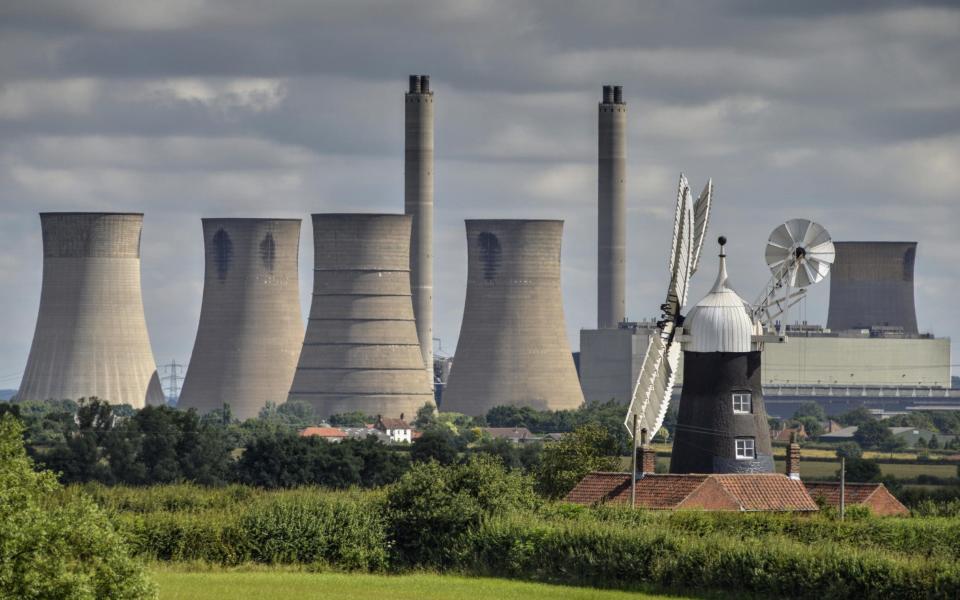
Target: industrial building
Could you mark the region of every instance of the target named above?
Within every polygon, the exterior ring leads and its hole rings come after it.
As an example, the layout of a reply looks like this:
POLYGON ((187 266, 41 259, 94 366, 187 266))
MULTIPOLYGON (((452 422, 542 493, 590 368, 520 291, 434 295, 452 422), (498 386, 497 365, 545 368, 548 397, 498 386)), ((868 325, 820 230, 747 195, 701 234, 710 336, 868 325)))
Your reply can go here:
MULTIPOLYGON (((950 339, 917 332, 913 284, 916 242, 835 242, 837 257, 830 274, 829 323, 852 326, 844 330, 810 324, 786 325, 787 342, 762 346, 761 380, 769 415, 789 418, 801 403, 816 400, 832 415, 861 406, 895 411, 928 406, 960 408, 960 394, 952 390, 950 339)), ((629 402, 649 336, 655 326, 652 322, 623 323, 615 330, 581 330, 580 379, 587 402, 615 400, 629 402)), ((677 388, 684 386, 684 365, 677 376, 677 388)), ((682 390, 675 390, 675 401, 682 390)))
POLYGON ((432 386, 434 369, 432 348, 433 340, 432 322, 433 318, 433 213, 434 191, 433 175, 434 161, 434 96, 430 86, 430 75, 409 75, 409 88, 405 96, 405 131, 404 212, 412 217, 412 231, 410 243, 410 270, 412 301, 418 337, 424 364, 432 386))
POLYGON ((127 404, 135 408, 165 403, 148 334, 141 293, 140 246, 143 217, 141 213, 68 213, 40 213, 44 255, 41 299, 35 332, 26 367, 17 397, 18 401, 96 397, 114 404, 127 404))
POLYGON ((499 405, 527 406, 542 410, 575 409, 584 403, 566 333, 560 283, 560 263, 563 222, 556 220, 466 220, 468 263, 466 299, 460 333, 450 376, 443 395, 442 410, 478 416, 499 405))
POLYGON ((412 217, 408 215, 380 214, 314 214, 313 222, 315 256, 313 299, 300 357, 288 398, 310 402, 320 416, 357 411, 367 414, 394 417, 413 415, 424 405, 433 403, 431 379, 424 367, 411 300, 409 249, 412 217))
POLYGON ((298 258, 301 221, 296 219, 217 218, 202 220, 205 254, 205 274, 202 306, 194 348, 180 395, 179 406, 205 412, 229 405, 232 415, 241 419, 256 417, 268 401, 277 405, 286 401, 296 367, 304 335, 299 294, 298 258))

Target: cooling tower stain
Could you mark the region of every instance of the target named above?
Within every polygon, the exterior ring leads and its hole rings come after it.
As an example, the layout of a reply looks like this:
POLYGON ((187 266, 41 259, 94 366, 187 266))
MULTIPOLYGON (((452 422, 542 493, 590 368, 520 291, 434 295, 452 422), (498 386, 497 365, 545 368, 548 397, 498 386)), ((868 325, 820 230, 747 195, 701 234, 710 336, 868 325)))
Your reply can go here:
POLYGON ((219 280, 224 281, 228 273, 233 251, 232 248, 232 242, 228 233, 221 228, 213 237, 216 267, 219 280))
POLYGON ((494 234, 487 232, 482 232, 478 237, 478 243, 480 250, 481 260, 483 264, 483 272, 485 281, 495 279, 501 258, 501 248, 499 240, 494 234))
POLYGON ((260 244, 260 255, 265 268, 272 273, 274 269, 275 258, 276 254, 276 244, 272 233, 268 232, 260 244))

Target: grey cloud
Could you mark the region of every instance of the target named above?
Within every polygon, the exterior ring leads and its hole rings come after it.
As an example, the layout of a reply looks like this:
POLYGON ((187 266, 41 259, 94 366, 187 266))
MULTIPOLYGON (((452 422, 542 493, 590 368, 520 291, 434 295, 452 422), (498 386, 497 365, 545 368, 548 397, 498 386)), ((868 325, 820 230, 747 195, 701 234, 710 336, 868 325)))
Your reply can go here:
MULTIPOLYGON (((310 212, 341 210, 402 211, 402 96, 408 71, 432 73, 437 97, 436 331, 451 354, 459 328, 465 280, 464 217, 564 217, 563 282, 569 333, 594 323, 596 104, 602 82, 623 83, 629 107, 628 314, 647 318, 662 299, 672 200, 678 170, 684 170, 697 186, 713 175, 718 195, 713 234, 727 233, 733 282, 748 299, 767 281, 760 250, 771 228, 797 215, 822 221, 837 239, 919 239, 917 303, 923 327, 960 338, 960 327, 945 291, 960 285, 954 227, 960 216, 954 196, 959 174, 960 11, 930 3, 648 3, 465 2, 394 3, 285 1, 269 3, 184 0, 108 11, 106 0, 36 1, 0 5, 0 285, 10 292, 0 299, 6 335, 0 342, 0 375, 22 369, 31 338, 40 281, 38 210, 144 210, 143 284, 149 324, 158 360, 187 360, 195 331, 202 281, 201 215, 302 217, 305 221, 300 261, 305 311, 311 285, 310 212)), ((825 318, 827 286, 815 289, 801 313, 813 322, 825 318)), ((706 275, 695 282, 694 298, 710 284, 706 275)))

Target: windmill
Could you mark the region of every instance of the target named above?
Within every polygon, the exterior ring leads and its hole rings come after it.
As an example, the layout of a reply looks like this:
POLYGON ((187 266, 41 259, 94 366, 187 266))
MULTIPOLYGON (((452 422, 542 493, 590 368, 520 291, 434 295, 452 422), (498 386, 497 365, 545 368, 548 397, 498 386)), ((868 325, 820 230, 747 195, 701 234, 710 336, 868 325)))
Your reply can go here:
MULTIPOLYGON (((682 311, 687 299, 690 280, 698 267, 711 211, 713 190, 712 181, 708 182, 694 203, 687 179, 682 174, 679 182, 672 244, 669 262, 670 278, 666 300, 660 307, 662 313, 655 334, 651 336, 624 424, 635 438, 639 431, 642 443, 660 430, 671 399, 684 340, 682 311)), ((807 288, 825 278, 834 259, 834 249, 828 233, 821 225, 805 219, 792 219, 777 227, 769 237, 764 257, 773 275, 754 305, 745 304, 744 308, 754 324, 754 342, 758 348, 766 341, 785 341, 785 329, 781 331, 777 321, 781 316, 785 319, 789 309, 803 298, 807 288)), ((721 247, 727 239, 720 237, 721 247)))

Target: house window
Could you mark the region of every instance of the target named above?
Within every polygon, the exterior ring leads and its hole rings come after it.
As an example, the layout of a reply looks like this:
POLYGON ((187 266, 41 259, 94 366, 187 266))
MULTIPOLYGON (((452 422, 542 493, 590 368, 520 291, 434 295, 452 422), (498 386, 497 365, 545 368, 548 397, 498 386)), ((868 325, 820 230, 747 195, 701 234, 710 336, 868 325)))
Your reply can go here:
POLYGON ((748 414, 752 413, 752 397, 750 392, 736 392, 732 394, 733 408, 734 414, 748 414))
POLYGON ((741 460, 750 460, 755 458, 755 442, 753 438, 736 438, 735 443, 736 459, 741 460))

